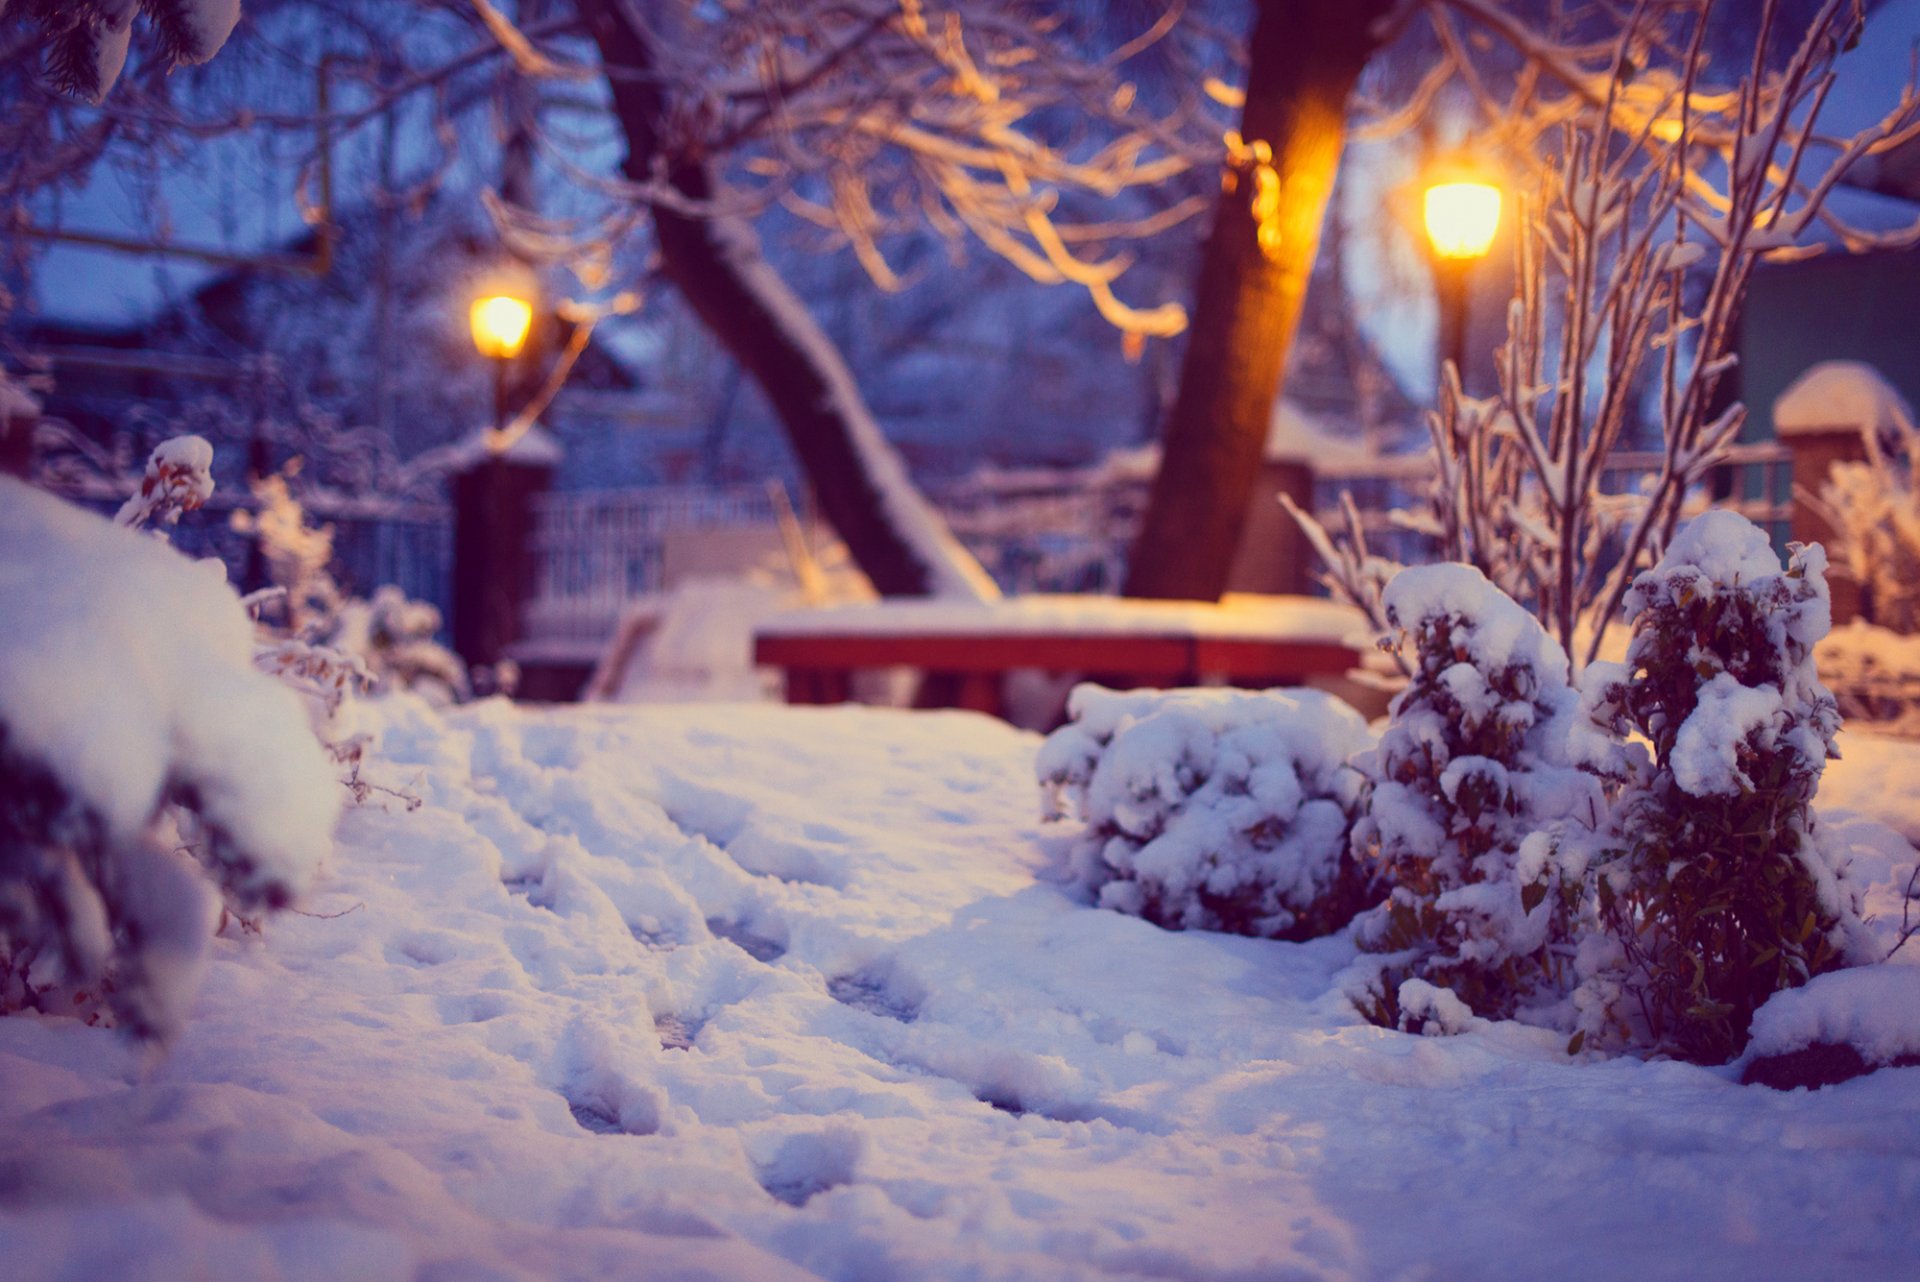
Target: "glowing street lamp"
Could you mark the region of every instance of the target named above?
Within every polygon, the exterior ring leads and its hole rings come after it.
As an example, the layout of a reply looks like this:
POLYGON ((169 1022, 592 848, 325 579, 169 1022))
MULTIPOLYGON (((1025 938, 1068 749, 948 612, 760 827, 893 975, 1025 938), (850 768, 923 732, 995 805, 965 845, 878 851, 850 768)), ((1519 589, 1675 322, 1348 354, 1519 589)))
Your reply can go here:
POLYGON ((1503 197, 1499 187, 1457 164, 1437 175, 1424 192, 1424 221, 1435 262, 1435 275, 1440 314, 1440 347, 1444 358, 1452 362, 1464 385, 1470 272, 1472 265, 1488 253, 1499 227, 1503 197))
POLYGON ((1470 180, 1436 182, 1426 190, 1424 205, 1425 226, 1435 255, 1442 260, 1476 260, 1486 255, 1498 230, 1502 201, 1501 189, 1487 182, 1470 180))
POLYGON ((479 353, 494 363, 494 430, 504 432, 506 425, 506 389, 508 363, 522 351, 530 330, 533 306, 526 298, 500 293, 492 293, 476 298, 470 308, 470 325, 474 344, 479 353))

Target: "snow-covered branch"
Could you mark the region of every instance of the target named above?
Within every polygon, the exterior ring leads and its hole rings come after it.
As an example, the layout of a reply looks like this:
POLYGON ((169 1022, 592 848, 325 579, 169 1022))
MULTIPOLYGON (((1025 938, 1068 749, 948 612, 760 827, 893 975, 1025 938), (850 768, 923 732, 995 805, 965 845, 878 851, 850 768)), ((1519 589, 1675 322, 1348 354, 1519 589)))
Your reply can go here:
MULTIPOLYGON (((1603 8, 1611 30, 1603 41, 1591 9, 1576 30, 1543 30, 1498 0, 1425 0, 1439 46, 1521 186, 1515 293, 1496 360, 1497 391, 1482 400, 1463 395, 1456 372, 1446 375, 1431 423, 1437 475, 1421 525, 1436 535, 1442 557, 1469 562, 1542 619, 1576 660, 1591 662, 1635 575, 1659 558, 1704 479, 1738 437, 1745 411, 1720 391, 1733 366, 1738 310, 1757 262, 1821 250, 1810 238, 1823 227, 1845 246, 1862 245, 1825 202, 1847 168, 1920 127, 1920 103, 1909 90, 1880 119, 1847 140, 1822 136, 1816 123, 1836 77, 1835 60, 1859 35, 1865 16, 1859 0, 1827 0, 1796 41, 1772 0, 1762 7, 1746 71, 1731 88, 1707 85, 1709 0, 1603 8), (1637 486, 1610 472, 1615 450, 1634 447, 1650 415, 1663 463, 1637 486), (1502 41, 1519 69, 1495 76, 1461 22, 1502 41)), ((1348 577, 1354 557, 1336 550, 1333 579, 1348 577)), ((1438 93, 1430 77, 1417 94, 1438 93)))

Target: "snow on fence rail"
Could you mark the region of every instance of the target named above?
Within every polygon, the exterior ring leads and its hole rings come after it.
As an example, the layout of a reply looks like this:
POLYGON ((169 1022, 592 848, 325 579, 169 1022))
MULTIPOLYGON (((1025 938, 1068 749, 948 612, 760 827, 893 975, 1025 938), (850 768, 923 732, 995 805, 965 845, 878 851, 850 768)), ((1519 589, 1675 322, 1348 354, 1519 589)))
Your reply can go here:
POLYGON ((778 519, 772 495, 760 485, 718 488, 689 486, 547 493, 534 499, 531 553, 534 559, 534 593, 525 610, 526 638, 539 642, 576 641, 599 643, 609 638, 627 604, 663 589, 667 537, 697 529, 731 529, 774 526, 778 519))
MULTIPOLYGON (((1010 592, 1112 591, 1123 577, 1125 560, 1145 507, 1151 468, 1102 465, 1078 469, 985 470, 936 492, 935 497, 955 533, 1010 592)), ((1324 522, 1338 525, 1337 508, 1343 491, 1351 492, 1371 542, 1380 551, 1410 563, 1430 558, 1417 534, 1394 522, 1395 508, 1419 509, 1434 471, 1430 452, 1352 460, 1314 459, 1315 507, 1324 522)), ((1793 506, 1791 452, 1780 444, 1763 443, 1737 446, 1713 472, 1701 501, 1734 509, 1783 543, 1790 531, 1793 506)), ((1627 493, 1658 472, 1665 460, 1658 451, 1614 453, 1604 470, 1603 491, 1627 493)), ((1272 496, 1262 492, 1255 501, 1269 502, 1272 496)))
MULTIPOLYGON (((1418 508, 1433 473, 1431 454, 1425 452, 1351 463, 1332 461, 1315 464, 1316 509, 1324 523, 1340 524, 1337 509, 1342 492, 1350 492, 1369 537, 1383 553, 1411 562, 1419 559, 1418 535, 1394 522, 1393 511, 1398 508, 1418 508)), ((1794 503, 1792 488, 1792 452, 1782 444, 1766 442, 1734 446, 1709 473, 1707 488, 1695 503, 1732 509, 1766 530, 1776 543, 1783 543, 1791 533, 1794 503)), ((1659 473, 1666 460, 1659 451, 1618 451, 1609 457, 1602 473, 1601 491, 1611 494, 1628 494, 1659 473)))

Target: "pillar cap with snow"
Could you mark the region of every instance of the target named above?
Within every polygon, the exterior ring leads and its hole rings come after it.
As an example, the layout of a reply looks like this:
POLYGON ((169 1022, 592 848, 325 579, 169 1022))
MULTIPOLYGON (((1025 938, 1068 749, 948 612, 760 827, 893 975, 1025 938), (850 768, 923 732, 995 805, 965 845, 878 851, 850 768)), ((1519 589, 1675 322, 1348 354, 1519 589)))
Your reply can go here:
POLYGON ((1818 363, 1805 370, 1773 403, 1773 418, 1776 434, 1781 438, 1858 432, 1879 435, 1893 433, 1913 422, 1913 409, 1907 401, 1872 365, 1852 360, 1831 360, 1818 363))
POLYGON ((25 387, 10 378, 4 369, 0 369, 0 472, 25 478, 31 469, 34 430, 41 414, 40 402, 25 387))
POLYGON ((485 425, 475 429, 447 448, 446 465, 450 472, 465 472, 499 457, 507 463, 535 467, 556 468, 561 463, 564 449, 558 438, 541 426, 534 424, 516 436, 504 450, 495 449, 496 429, 485 425))
POLYGON ((1266 462, 1304 464, 1310 466, 1361 465, 1372 458, 1372 453, 1355 434, 1342 434, 1319 417, 1303 409, 1295 402, 1283 396, 1275 402, 1263 453, 1266 462))

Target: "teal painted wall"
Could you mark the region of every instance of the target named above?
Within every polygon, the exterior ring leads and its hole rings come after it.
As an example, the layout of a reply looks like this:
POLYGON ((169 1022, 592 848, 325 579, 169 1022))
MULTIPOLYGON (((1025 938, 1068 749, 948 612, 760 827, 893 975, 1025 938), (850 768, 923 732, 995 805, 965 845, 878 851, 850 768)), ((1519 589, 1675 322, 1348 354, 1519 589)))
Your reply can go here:
POLYGON ((1853 255, 1834 253, 1805 262, 1757 268, 1751 283, 1740 336, 1741 394, 1749 413, 1743 436, 1749 441, 1773 438, 1772 404, 1805 369, 1824 359, 1850 359, 1871 363, 1912 403, 1920 406, 1920 252, 1903 251, 1853 255))

